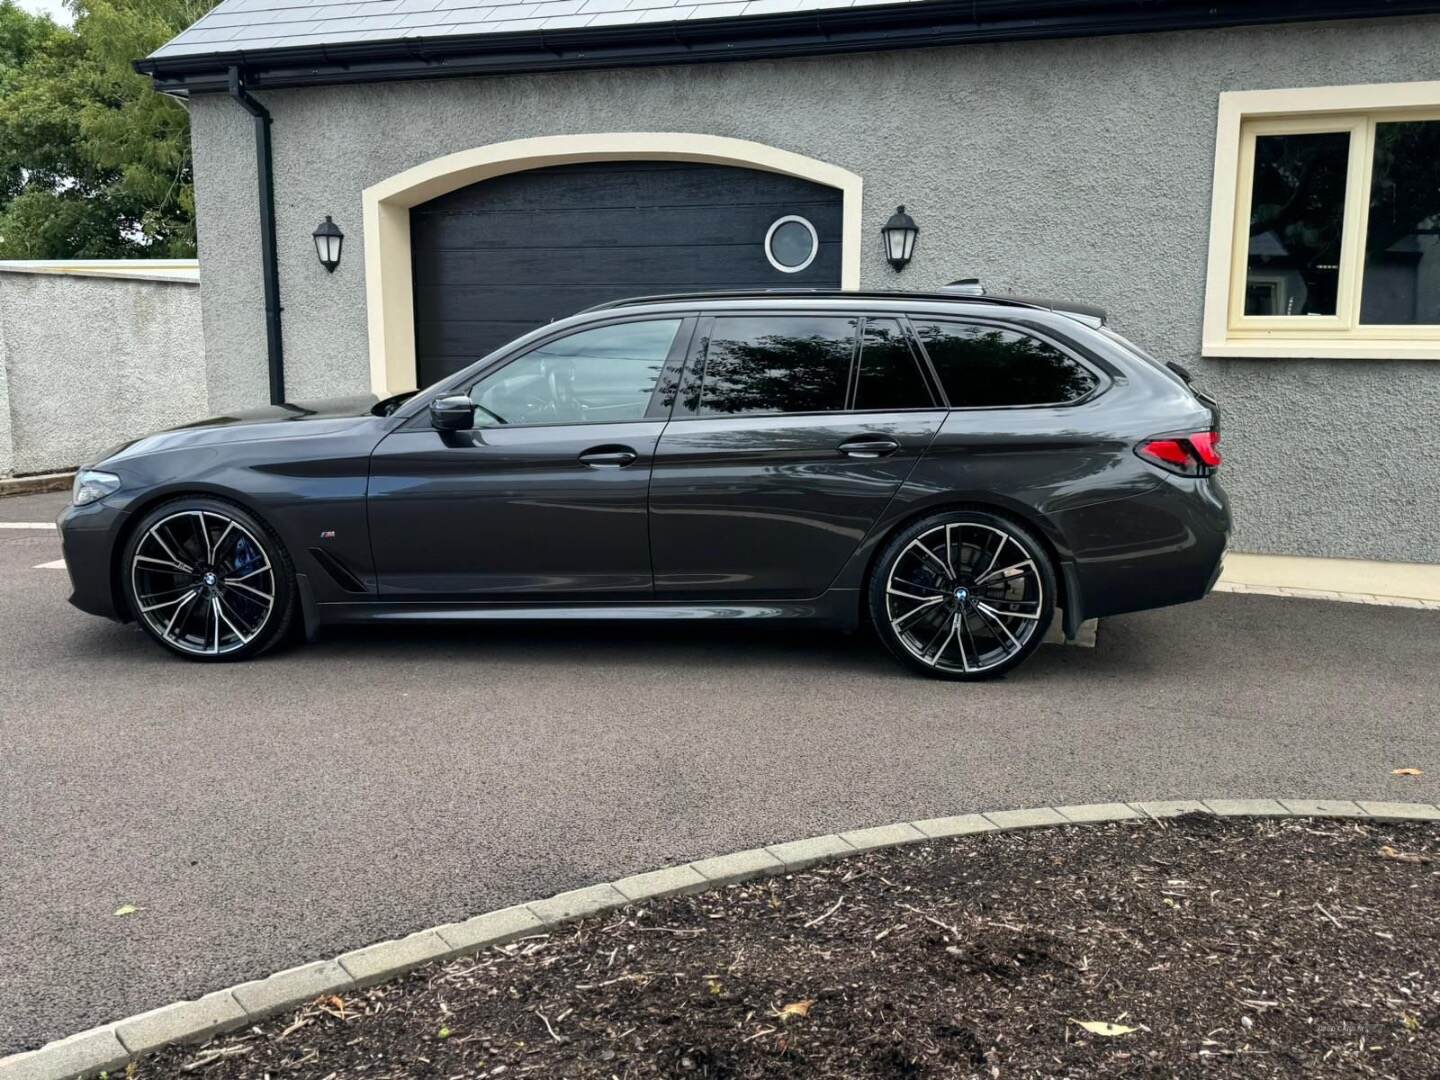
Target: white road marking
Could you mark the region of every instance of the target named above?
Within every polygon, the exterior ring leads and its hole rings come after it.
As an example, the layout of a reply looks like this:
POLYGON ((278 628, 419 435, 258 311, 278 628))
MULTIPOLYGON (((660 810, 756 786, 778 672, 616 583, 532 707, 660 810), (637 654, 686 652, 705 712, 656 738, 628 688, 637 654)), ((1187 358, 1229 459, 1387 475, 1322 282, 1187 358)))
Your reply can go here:
POLYGON ((51 570, 62 570, 66 569, 66 563, 64 558, 57 560, 36 565, 34 569, 51 570))
POLYGON ((57 526, 53 523, 38 522, 0 522, 0 529, 35 530, 54 530, 57 526))

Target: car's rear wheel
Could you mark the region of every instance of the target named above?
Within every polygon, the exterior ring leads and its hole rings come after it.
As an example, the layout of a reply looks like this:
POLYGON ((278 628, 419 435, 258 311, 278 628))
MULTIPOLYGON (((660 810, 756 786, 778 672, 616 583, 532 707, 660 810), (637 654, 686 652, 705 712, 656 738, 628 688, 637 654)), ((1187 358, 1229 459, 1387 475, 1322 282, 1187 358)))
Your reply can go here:
POLYGON ((980 511, 957 511, 932 515, 899 532, 882 551, 870 583, 869 606, 876 633, 894 655, 909 666, 931 676, 962 681, 1000 676, 1025 660, 1042 641, 1055 611, 1055 574, 1043 546, 1028 530, 1004 517, 980 511))
POLYGON ((176 655, 203 661, 230 661, 257 656, 283 639, 296 607, 293 567, 280 542, 263 523, 235 504, 205 496, 173 500, 148 513, 132 533, 122 558, 122 583, 131 613, 147 634, 176 655))

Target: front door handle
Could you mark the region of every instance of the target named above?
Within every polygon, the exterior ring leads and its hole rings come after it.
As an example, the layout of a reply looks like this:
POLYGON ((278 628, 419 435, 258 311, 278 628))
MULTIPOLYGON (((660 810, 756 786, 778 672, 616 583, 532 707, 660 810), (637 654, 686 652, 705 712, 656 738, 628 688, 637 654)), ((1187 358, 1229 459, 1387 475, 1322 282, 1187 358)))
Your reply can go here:
POLYGON ((893 439, 874 436, 865 436, 843 442, 837 448, 840 453, 850 457, 864 459, 874 459, 889 455, 900 449, 900 444, 893 439))
POLYGON ((579 462, 593 468, 606 469, 619 468, 630 465, 640 456, 630 447, 615 445, 593 447, 579 455, 579 462))

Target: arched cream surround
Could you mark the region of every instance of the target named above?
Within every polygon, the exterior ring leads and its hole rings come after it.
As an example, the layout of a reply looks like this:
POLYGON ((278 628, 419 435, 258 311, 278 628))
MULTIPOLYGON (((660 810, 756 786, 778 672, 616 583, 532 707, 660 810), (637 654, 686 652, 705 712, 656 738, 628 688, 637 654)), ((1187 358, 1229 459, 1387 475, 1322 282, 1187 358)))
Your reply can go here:
POLYGON ((583 161, 674 160, 739 166, 790 175, 842 190, 843 196, 841 285, 847 289, 859 288, 862 179, 858 174, 830 164, 751 141, 710 135, 679 133, 606 133, 529 138, 493 144, 436 158, 364 189, 363 200, 368 325, 372 389, 380 397, 414 388, 416 371, 409 208, 470 184, 504 174, 583 161))

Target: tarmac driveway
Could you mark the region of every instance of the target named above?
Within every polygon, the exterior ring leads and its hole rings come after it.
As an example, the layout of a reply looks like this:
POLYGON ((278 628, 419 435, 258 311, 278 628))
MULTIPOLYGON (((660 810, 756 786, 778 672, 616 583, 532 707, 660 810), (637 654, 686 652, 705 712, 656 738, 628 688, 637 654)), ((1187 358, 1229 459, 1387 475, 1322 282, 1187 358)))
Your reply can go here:
MULTIPOLYGON (((962 687, 912 677, 860 638, 744 627, 568 628, 349 632, 248 665, 197 666, 166 658, 137 632, 71 610, 64 571, 34 569, 60 555, 53 532, 0 529, 0 1056, 98 1023, 436 923, 660 865, 806 835, 973 810, 1102 800, 1231 796, 1440 800, 1440 613, 1227 594, 1177 609, 1106 620, 1096 649, 1047 646, 1008 681, 962 687), (1425 769, 1422 779, 1392 778, 1399 765, 1425 769)), ((51 520, 65 496, 0 500, 0 520, 51 520)))

